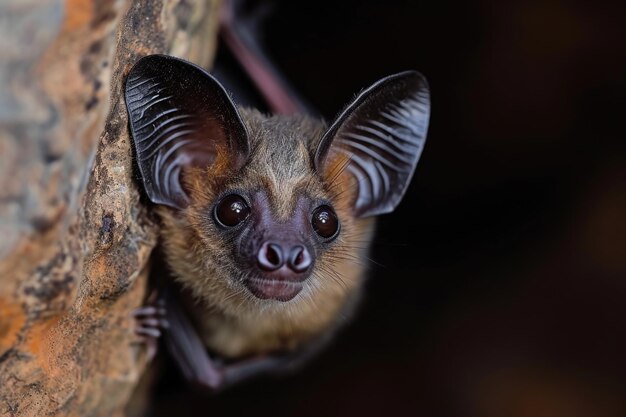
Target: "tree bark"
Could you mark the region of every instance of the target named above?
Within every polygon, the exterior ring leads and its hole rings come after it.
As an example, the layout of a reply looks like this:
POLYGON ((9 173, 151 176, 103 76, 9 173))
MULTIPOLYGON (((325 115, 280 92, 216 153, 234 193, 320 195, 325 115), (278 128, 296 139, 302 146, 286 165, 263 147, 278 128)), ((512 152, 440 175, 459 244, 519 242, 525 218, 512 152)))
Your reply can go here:
POLYGON ((207 67, 214 55, 217 27, 217 0, 6 0, 0 6, 0 210, 0 415, 21 416, 106 416, 120 415, 146 365, 145 349, 134 336, 130 311, 141 305, 145 295, 149 256, 157 241, 157 228, 137 187, 123 95, 124 77, 137 59, 150 53, 166 53, 183 57, 207 67))

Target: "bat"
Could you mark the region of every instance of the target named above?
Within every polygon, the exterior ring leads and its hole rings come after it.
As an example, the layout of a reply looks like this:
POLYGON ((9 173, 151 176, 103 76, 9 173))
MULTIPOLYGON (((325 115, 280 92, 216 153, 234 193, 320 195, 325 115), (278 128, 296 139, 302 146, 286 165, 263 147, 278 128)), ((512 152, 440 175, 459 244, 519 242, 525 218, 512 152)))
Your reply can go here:
POLYGON ((158 214, 161 224, 161 250, 176 284, 166 289, 158 306, 149 305, 136 311, 140 324, 139 333, 147 337, 159 337, 163 318, 167 319, 164 341, 185 376, 195 384, 217 390, 259 374, 293 369, 313 355, 352 313, 361 293, 366 273, 365 260, 374 229, 375 216, 392 212, 405 194, 425 143, 430 113, 430 92, 424 76, 412 70, 385 77, 359 93, 329 125, 319 119, 303 114, 263 114, 254 109, 237 107, 219 81, 197 65, 169 56, 152 54, 137 61, 126 78, 125 93, 134 150, 142 187, 158 214))

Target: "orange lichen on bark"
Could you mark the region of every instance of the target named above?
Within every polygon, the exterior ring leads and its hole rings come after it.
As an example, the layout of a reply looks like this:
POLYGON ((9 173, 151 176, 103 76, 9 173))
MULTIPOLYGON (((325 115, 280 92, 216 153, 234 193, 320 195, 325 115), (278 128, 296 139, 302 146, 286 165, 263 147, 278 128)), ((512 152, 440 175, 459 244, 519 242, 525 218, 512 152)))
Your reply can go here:
POLYGON ((185 21, 190 6, 194 15, 211 11, 213 0, 199 0, 193 3, 181 0, 10 0, 0 3, 0 14, 13 13, 4 21, 13 26, 1 34, 16 34, 8 43, 22 46, 0 63, 0 117, 15 117, 7 123, 0 123, 0 175, 0 190, 0 235, 9 237, 0 243, 0 415, 41 416, 120 416, 146 365, 145 350, 134 335, 131 311, 142 304, 147 288, 148 262, 156 241, 156 227, 140 199, 135 179, 123 92, 124 79, 132 64, 145 54, 166 53, 176 48, 184 56, 200 34, 214 33, 216 28, 197 31, 196 22, 185 21))
POLYGON ((0 322, 0 357, 16 343, 19 332, 26 321, 26 318, 23 310, 20 304, 6 297, 0 297, 0 317, 4 317, 0 322))
POLYGON ((93 4, 91 0, 66 0, 65 11, 66 11, 63 29, 65 31, 73 31, 89 23, 93 15, 93 4))

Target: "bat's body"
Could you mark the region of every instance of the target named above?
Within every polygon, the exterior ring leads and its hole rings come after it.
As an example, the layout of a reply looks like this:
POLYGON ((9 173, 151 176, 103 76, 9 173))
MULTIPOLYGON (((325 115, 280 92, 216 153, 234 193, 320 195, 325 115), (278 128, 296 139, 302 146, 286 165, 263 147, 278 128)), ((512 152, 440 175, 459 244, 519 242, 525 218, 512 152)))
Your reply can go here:
POLYGON ((264 115, 252 109, 237 108, 219 83, 201 68, 171 57, 155 55, 140 60, 130 72, 126 86, 126 97, 138 165, 147 195, 155 203, 162 222, 162 246, 169 269, 182 289, 182 307, 170 303, 167 307, 171 324, 165 341, 190 380, 215 388, 260 372, 291 365, 310 355, 350 314, 360 294, 365 274, 365 255, 373 234, 373 216, 392 211, 403 197, 425 142, 429 113, 429 92, 425 79, 416 72, 401 73, 383 79, 358 95, 331 125, 304 115, 264 115), (235 364, 220 368, 206 351, 235 364))

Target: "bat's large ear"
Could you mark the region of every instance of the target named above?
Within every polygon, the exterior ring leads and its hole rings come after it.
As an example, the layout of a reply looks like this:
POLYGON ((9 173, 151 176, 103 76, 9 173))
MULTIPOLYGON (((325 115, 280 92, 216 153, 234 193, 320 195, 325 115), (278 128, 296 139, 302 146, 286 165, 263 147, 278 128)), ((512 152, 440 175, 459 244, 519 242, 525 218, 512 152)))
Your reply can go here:
POLYGON ((346 170, 355 177, 358 189, 354 204, 355 216, 363 217, 392 212, 399 203, 407 189, 425 143, 429 120, 430 108, 430 95, 428 85, 425 79, 419 72, 407 71, 384 78, 359 94, 353 102, 337 117, 321 140, 314 158, 315 169, 322 175, 331 166, 328 162, 341 154, 348 158, 346 170))
POLYGON ((126 80, 125 95, 131 130, 139 168, 147 195, 155 203, 182 209, 188 205, 188 196, 183 186, 181 175, 188 167, 207 167, 215 161, 219 154, 228 157, 230 167, 237 169, 244 164, 248 156, 249 148, 246 130, 237 109, 220 83, 200 67, 173 57, 161 55, 150 55, 139 60, 131 70, 126 80))

